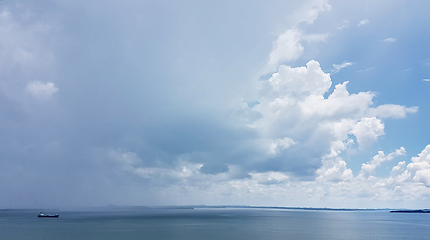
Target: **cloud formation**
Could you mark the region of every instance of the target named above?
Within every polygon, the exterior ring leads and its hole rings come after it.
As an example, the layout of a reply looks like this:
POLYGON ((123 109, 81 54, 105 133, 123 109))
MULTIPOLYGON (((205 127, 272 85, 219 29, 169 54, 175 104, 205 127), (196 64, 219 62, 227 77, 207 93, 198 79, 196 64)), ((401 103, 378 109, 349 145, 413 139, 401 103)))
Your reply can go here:
MULTIPOLYGON (((285 62, 293 61, 299 58, 303 53, 304 48, 301 42, 304 41, 312 42, 313 41, 323 41, 327 38, 327 34, 313 34, 311 35, 303 34, 298 28, 294 27, 279 35, 273 46, 273 49, 269 56, 270 58, 268 64, 271 69, 276 69, 277 66, 282 63, 285 62)), ((298 20, 297 24, 304 22, 308 24, 312 24, 318 16, 323 12, 331 10, 331 6, 325 1, 312 1, 309 6, 306 6, 306 8, 302 13, 298 20)))
POLYGON ((275 66, 284 61, 288 61, 295 60, 300 57, 303 52, 303 47, 300 43, 301 37, 301 33, 296 29, 292 29, 280 35, 274 45, 274 49, 270 55, 269 65, 275 66))
POLYGON ((54 93, 58 92, 58 88, 52 82, 42 83, 38 81, 32 81, 27 84, 26 89, 27 92, 37 99, 42 100, 46 100, 50 98, 51 98, 54 93))
MULTIPOLYGON (((346 167, 346 162, 339 157, 341 153, 357 145, 363 147, 369 146, 384 134, 384 125, 382 119, 405 117, 407 113, 415 113, 417 109, 391 104, 372 107, 375 95, 370 92, 361 92, 357 94, 350 94, 346 88, 347 82, 337 85, 332 93, 327 98, 323 97, 329 90, 332 83, 329 74, 323 72, 318 62, 313 60, 304 67, 293 68, 285 65, 281 65, 278 72, 273 74, 271 78, 265 81, 261 82, 259 104, 251 107, 244 106, 245 110, 240 112, 242 120, 254 115, 259 117, 245 120, 247 127, 258 133, 252 142, 248 140, 239 144, 248 149, 254 148, 253 153, 255 159, 242 162, 237 162, 227 158, 215 165, 211 156, 216 152, 186 154, 178 157, 173 176, 194 177, 205 178, 206 174, 211 174, 220 181, 229 181, 233 179, 251 179, 258 176, 258 181, 267 184, 271 183, 271 177, 267 177, 267 181, 261 179, 268 171, 272 174, 281 174, 283 180, 296 181, 293 179, 314 178, 326 181, 344 181, 353 178, 352 170, 346 167), (181 175, 179 169, 192 169, 189 175, 181 175), (206 165, 213 169, 218 168, 223 170, 205 170, 206 165), (248 114, 253 112, 259 114, 248 114)), ((126 161, 131 172, 146 178, 153 178, 157 176, 156 172, 163 172, 162 168, 140 167, 132 167, 135 163, 126 161)), ((363 167, 364 171, 368 173, 383 161, 381 156, 363 167)), ((395 156, 404 154, 405 150, 401 148, 397 153, 388 155, 386 159, 391 160, 395 156)))
POLYGON ((362 164, 362 169, 358 176, 361 177, 369 177, 374 171, 382 162, 389 161, 393 159, 398 156, 405 155, 406 153, 405 149, 402 146, 401 148, 392 153, 385 155, 383 151, 378 151, 378 155, 374 156, 371 162, 365 163, 362 164))
MULTIPOLYGON (((350 30, 340 31, 335 27, 345 19, 336 15, 344 10, 336 4, 336 11, 328 12, 332 7, 325 0, 307 0, 298 2, 280 1, 237 4, 196 2, 190 3, 129 1, 125 3, 105 2, 102 9, 99 4, 83 1, 68 3, 58 1, 54 4, 28 1, 21 5, 11 4, 0 10, 0 81, 0 181, 0 193, 0 207, 44 207, 118 205, 203 204, 237 204, 301 206, 362 207, 375 207, 374 202, 405 201, 426 201, 430 189, 428 146, 416 157, 411 158, 406 152, 418 138, 392 142, 392 119, 402 119, 399 133, 403 133, 409 116, 419 112, 412 119, 425 118, 425 101, 417 101, 419 93, 407 101, 398 94, 387 96, 386 79, 390 79, 394 89, 400 78, 405 89, 415 81, 403 81, 420 68, 392 79, 399 62, 385 66, 387 52, 372 51, 368 33, 379 32, 377 16, 369 16, 374 24, 352 34, 350 30), (348 59, 361 66, 376 66, 365 70, 366 74, 333 74, 354 63, 330 64, 348 59), (380 150, 393 145, 397 150, 385 152, 380 150), (390 103, 394 98, 397 104, 406 101, 411 107, 390 103), (45 192, 55 192, 55 196, 48 196, 45 192)), ((422 75, 411 75, 410 79, 422 79, 422 75)), ((386 32, 393 36, 403 36, 395 32, 386 32)), ((358 26, 369 23, 365 18, 358 26)), ((346 20, 343 27, 350 26, 346 20)))

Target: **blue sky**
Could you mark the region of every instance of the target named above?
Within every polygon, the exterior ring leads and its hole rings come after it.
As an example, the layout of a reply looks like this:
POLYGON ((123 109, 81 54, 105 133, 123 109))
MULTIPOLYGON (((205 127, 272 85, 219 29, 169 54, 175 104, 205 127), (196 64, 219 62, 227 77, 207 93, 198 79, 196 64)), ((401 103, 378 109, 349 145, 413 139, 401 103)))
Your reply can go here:
POLYGON ((389 207, 428 208, 430 188, 429 101, 430 75, 428 2, 424 1, 367 1, 353 2, 317 0, 299 1, 120 1, 16 1, 0 1, 0 159, 0 208, 30 207, 34 208, 120 205, 221 204, 368 208, 389 207))

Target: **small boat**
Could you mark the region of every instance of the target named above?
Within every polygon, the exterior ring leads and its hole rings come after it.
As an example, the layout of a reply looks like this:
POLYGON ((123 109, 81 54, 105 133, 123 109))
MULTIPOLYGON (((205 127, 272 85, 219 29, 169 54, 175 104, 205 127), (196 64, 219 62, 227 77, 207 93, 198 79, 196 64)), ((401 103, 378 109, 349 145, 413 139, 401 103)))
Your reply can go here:
POLYGON ((58 218, 59 216, 59 214, 55 214, 53 215, 49 214, 45 214, 42 212, 41 211, 38 215, 39 218, 58 218))

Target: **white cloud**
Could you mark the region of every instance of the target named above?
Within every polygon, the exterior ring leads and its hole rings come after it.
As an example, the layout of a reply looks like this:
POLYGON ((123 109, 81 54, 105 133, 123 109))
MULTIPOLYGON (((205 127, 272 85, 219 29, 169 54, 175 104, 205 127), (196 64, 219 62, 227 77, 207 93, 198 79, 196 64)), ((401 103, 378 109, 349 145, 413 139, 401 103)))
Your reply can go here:
POLYGON ((406 164, 405 161, 400 161, 402 162, 399 162, 396 166, 392 168, 391 175, 396 176, 403 173, 406 168, 406 164))
POLYGON ((260 118, 244 122, 249 122, 248 126, 258 131, 265 140, 260 142, 265 146, 266 152, 279 158, 298 158, 287 155, 298 150, 304 154, 300 157, 304 168, 313 166, 315 160, 304 155, 311 150, 313 155, 319 155, 319 165, 322 166, 318 173, 322 178, 327 179, 337 180, 351 177, 350 172, 345 166, 342 159, 335 159, 341 153, 354 147, 355 143, 362 147, 368 146, 377 140, 380 136, 384 135, 384 125, 382 118, 402 118, 411 113, 417 113, 418 107, 407 108, 403 106, 390 104, 372 107, 375 94, 371 92, 361 92, 354 94, 350 94, 347 89, 348 82, 336 85, 334 91, 327 97, 323 97, 330 89, 332 82, 329 74, 323 72, 318 62, 313 60, 308 62, 306 67, 293 68, 285 65, 281 65, 278 72, 273 74, 270 79, 261 83, 261 95, 258 100, 259 104, 253 107, 251 111, 259 113, 260 118), (279 147, 278 139, 288 139, 290 143, 284 152, 279 147))
POLYGON ((323 166, 319 169, 317 171, 318 176, 317 181, 323 181, 336 182, 347 181, 353 178, 352 170, 347 168, 347 165, 345 161, 344 161, 340 158, 336 158, 333 160, 324 160, 323 162, 323 166))
POLYGON ((356 25, 360 27, 361 26, 365 25, 369 23, 369 20, 368 19, 364 19, 362 20, 356 25))
POLYGON ((279 97, 280 96, 292 96, 298 98, 302 96, 316 95, 320 95, 326 92, 330 88, 331 84, 331 80, 329 74, 324 73, 321 69, 319 63, 313 60, 308 62, 306 67, 291 68, 290 66, 281 65, 278 72, 273 74, 271 78, 267 81, 270 85, 271 89, 271 95, 279 97))
POLYGON ((303 34, 298 28, 293 28, 282 34, 278 38, 274 45, 272 52, 270 53, 270 57, 268 65, 272 67, 276 67, 280 64, 284 62, 292 61, 296 60, 303 54, 304 48, 301 42, 303 41, 310 42, 314 42, 325 41, 327 38, 327 34, 309 34, 311 35, 303 34))
POLYGON ((394 38, 388 38, 381 41, 385 42, 392 43, 396 41, 396 39, 394 38))
POLYGON ((300 43, 301 39, 301 33, 296 29, 291 29, 284 33, 279 36, 277 40, 274 44, 274 47, 270 55, 269 65, 275 66, 284 61, 290 61, 298 59, 302 55, 304 48, 300 43))
MULTIPOLYGON (((367 146, 384 134, 383 118, 402 118, 408 114, 417 112, 417 108, 409 108, 402 106, 389 104, 377 106, 373 106, 374 93, 370 92, 349 93, 347 89, 348 82, 338 84, 329 96, 324 97, 330 89, 332 83, 330 74, 323 72, 318 62, 311 59, 305 67, 293 67, 281 65, 278 72, 274 73, 270 79, 261 82, 257 105, 250 107, 242 101, 239 105, 247 110, 241 112, 240 121, 248 126, 257 133, 255 138, 241 144, 241 148, 252 148, 253 156, 244 161, 226 161, 229 170, 213 174, 202 171, 207 153, 196 154, 197 158, 179 156, 167 167, 162 165, 148 166, 133 153, 121 152, 111 155, 121 160, 115 160, 121 165, 120 170, 145 179, 157 193, 166 196, 184 195, 200 197, 207 196, 212 199, 235 199, 239 201, 249 198, 257 198, 274 200, 283 198, 316 201, 375 200, 387 201, 392 199, 415 198, 419 196, 414 191, 428 192, 423 184, 427 184, 426 172, 430 167, 426 162, 407 166, 405 162, 401 162, 394 167, 389 178, 373 177, 375 169, 383 163, 405 154, 403 147, 389 154, 380 152, 369 162, 362 165, 361 171, 355 178, 352 170, 341 156, 346 151, 361 146, 367 146), (293 168, 307 169, 303 174, 293 168), (302 180, 304 175, 308 180, 302 180), (273 163, 275 167, 268 167, 273 163)), ((413 160, 418 163, 423 160, 413 160)))
POLYGON ((379 136, 384 135, 384 125, 381 120, 376 118, 377 117, 369 117, 371 118, 364 117, 366 118, 362 118, 360 122, 357 122, 350 132, 351 133, 355 135, 357 139, 357 142, 362 145, 365 146, 369 145, 375 141, 379 136))
MULTIPOLYGON (((375 170, 377 166, 381 165, 382 162, 389 161, 393 160, 395 157, 405 155, 406 153, 405 149, 402 146, 401 148, 396 150, 396 151, 391 153, 387 155, 385 155, 383 151, 378 151, 378 155, 374 156, 371 162, 363 163, 362 166, 361 173, 360 171, 359 177, 369 177, 375 170)), ((402 167, 398 165, 397 167, 399 168, 402 167)))
POLYGON ((333 64, 334 70, 331 71, 335 73, 336 73, 340 71, 343 68, 353 65, 353 63, 351 62, 345 62, 341 64, 333 64))
MULTIPOLYGON (((232 175, 235 170, 234 166, 229 167, 229 172, 215 175, 202 174, 199 170, 203 164, 193 163, 178 159, 173 168, 149 167, 142 166, 142 162, 133 152, 111 151, 111 156, 114 161, 124 165, 120 170, 148 180, 151 184, 150 192, 159 196, 180 198, 186 196, 188 200, 190 196, 199 201, 205 200, 218 202, 229 199, 235 199, 239 203, 246 204, 249 199, 257 200, 261 199, 265 205, 279 205, 287 199, 291 202, 298 201, 294 205, 321 202, 326 206, 337 207, 342 203, 347 207, 355 206, 356 201, 362 202, 367 201, 371 202, 380 201, 386 202, 395 201, 414 201, 426 194, 430 194, 430 168, 429 161, 430 145, 417 157, 413 157, 406 170, 405 162, 401 161, 394 167, 390 177, 384 178, 373 176, 374 170, 384 162, 391 161, 399 156, 404 156, 407 151, 402 147, 391 153, 386 154, 381 151, 369 162, 363 165, 362 170, 355 178, 345 162, 341 157, 332 157, 328 156, 324 158, 324 165, 317 171, 318 177, 315 181, 297 181, 287 174, 279 171, 251 172, 249 178, 233 179, 232 175), (417 163, 427 163, 417 167, 417 163)), ((165 203, 179 203, 176 201, 166 201, 165 203)))
POLYGON ((403 106, 391 104, 385 104, 379 106, 375 108, 369 108, 367 111, 367 115, 369 116, 383 118, 403 118, 405 117, 407 113, 415 113, 418 111, 418 107, 415 107, 407 108, 403 106))
POLYGON ((289 176, 283 173, 279 172, 269 171, 271 172, 257 173, 250 173, 250 174, 252 177, 252 179, 260 184, 268 185, 273 184, 278 184, 284 182, 289 179, 289 176))
MULTIPOLYGON (((323 41, 327 38, 327 34, 309 34, 311 35, 303 34, 296 26, 279 35, 278 39, 274 42, 272 51, 269 56, 269 60, 268 64, 270 68, 275 68, 281 63, 289 61, 293 61, 297 59, 303 54, 304 48, 300 41, 314 42, 317 41, 323 41)), ((296 24, 305 22, 308 24, 312 24, 319 14, 326 11, 330 11, 331 7, 326 0, 319 0, 317 1, 313 1, 308 5, 305 6, 305 10, 299 11, 300 14, 296 24)))
POLYGON ((427 169, 418 170, 415 175, 414 180, 418 181, 422 183, 427 187, 430 187, 430 168, 425 168, 427 169))
POLYGON ((413 177, 413 180, 423 183, 426 187, 430 187, 430 145, 426 145, 428 146, 417 156, 419 157, 414 157, 410 160, 413 162, 407 165, 407 170, 405 171, 409 171, 413 177))
POLYGON ((423 79, 423 81, 430 82, 430 79, 423 79))
POLYGON ((272 142, 270 145, 270 153, 275 154, 277 154, 281 151, 285 149, 287 149, 291 146, 296 144, 297 142, 296 143, 293 139, 286 137, 282 139, 277 139, 273 141, 272 142))
POLYGON ((37 99, 42 100, 46 100, 52 97, 52 95, 58 91, 58 88, 52 82, 42 83, 38 81, 32 81, 27 84, 26 89, 27 92, 37 99))
POLYGON ((307 22, 308 24, 312 24, 321 13, 326 11, 330 11, 331 9, 331 5, 329 5, 327 0, 319 0, 315 1, 312 1, 310 4, 306 5, 304 10, 299 12, 300 14, 300 22, 307 22))
POLYGON ((344 83, 336 85, 334 90, 332 94, 326 99, 321 96, 311 95, 304 101, 300 103, 303 112, 309 115, 318 115, 322 117, 336 117, 347 116, 352 119, 356 119, 356 117, 362 116, 364 112, 368 109, 371 104, 373 104, 372 100, 375 95, 370 92, 361 92, 357 94, 351 94, 347 91, 346 87, 349 82, 344 82, 344 83))

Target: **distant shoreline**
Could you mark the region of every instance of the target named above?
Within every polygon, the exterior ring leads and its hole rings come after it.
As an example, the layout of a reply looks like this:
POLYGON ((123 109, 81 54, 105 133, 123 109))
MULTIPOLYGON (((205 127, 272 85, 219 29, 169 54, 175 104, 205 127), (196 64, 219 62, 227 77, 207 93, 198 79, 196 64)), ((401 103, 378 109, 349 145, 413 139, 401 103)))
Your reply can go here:
MULTIPOLYGON (((260 206, 238 205, 176 205, 154 206, 125 206, 107 205, 109 206, 91 207, 83 207, 72 209, 65 209, 65 211, 108 211, 127 210, 129 211, 147 209, 262 209, 285 210, 297 210, 320 211, 388 211, 391 213, 430 213, 430 209, 404 209, 382 208, 339 208, 317 207, 291 207, 269 206, 260 206)), ((39 211, 39 209, 32 208, 30 209, 0 209, 0 212, 13 211, 39 211)), ((59 208, 54 210, 59 211, 59 208)))
POLYGON ((423 210, 419 209, 421 210, 391 210, 390 213, 430 213, 430 210, 427 209, 423 210))
POLYGON ((246 206, 238 205, 225 205, 217 206, 195 205, 191 205, 189 206, 170 206, 160 207, 163 208, 173 208, 177 209, 186 208, 198 209, 203 208, 227 208, 248 209, 269 209, 290 210, 311 210, 332 211, 370 211, 381 210, 385 210, 387 211, 392 209, 370 209, 348 208, 329 208, 323 207, 325 208, 307 207, 289 207, 267 206, 250 206, 244 205, 246 206))

